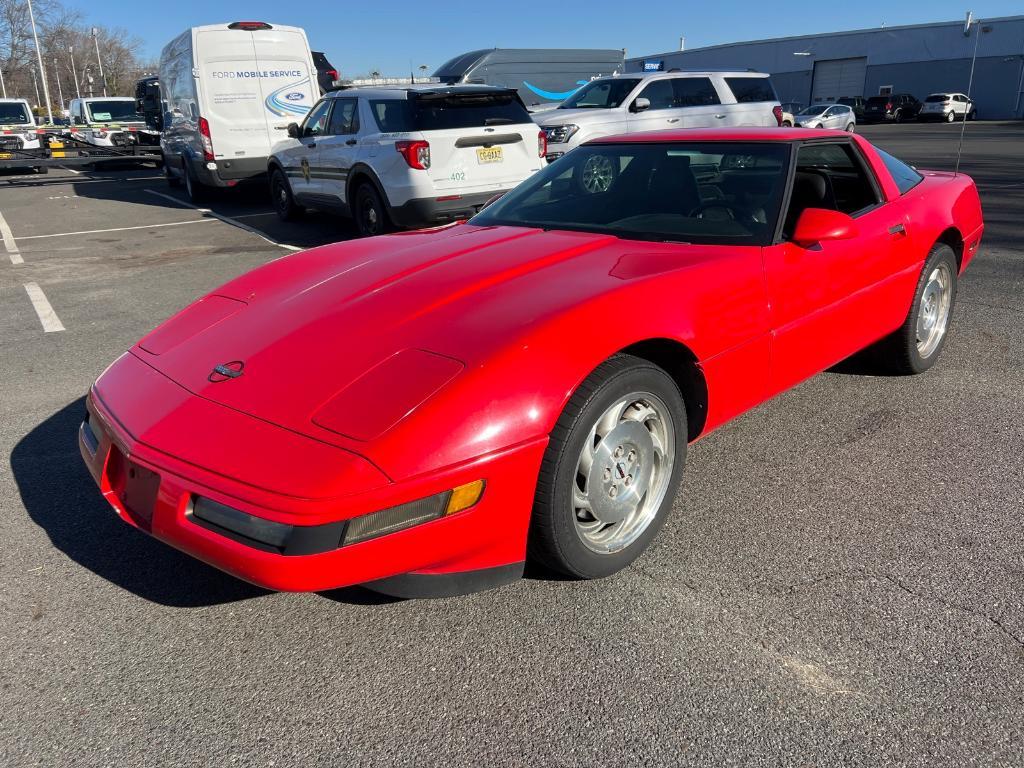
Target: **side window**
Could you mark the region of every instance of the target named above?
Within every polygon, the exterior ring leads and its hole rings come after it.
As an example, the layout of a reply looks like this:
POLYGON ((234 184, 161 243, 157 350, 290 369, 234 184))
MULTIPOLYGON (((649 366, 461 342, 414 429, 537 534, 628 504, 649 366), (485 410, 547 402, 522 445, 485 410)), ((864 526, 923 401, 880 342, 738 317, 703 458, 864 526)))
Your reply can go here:
POLYGON ((705 77, 688 77, 671 79, 673 87, 676 105, 685 107, 721 104, 720 100, 711 80, 705 77))
POLYGON ((650 102, 649 110, 667 109, 675 106, 675 96, 672 81, 667 79, 653 81, 645 87, 638 97, 647 98, 650 102))
POLYGON ((390 99, 386 100, 370 100, 370 107, 379 130, 384 133, 394 133, 407 132, 413 130, 411 111, 407 100, 390 99))
POLYGON ((790 206, 786 219, 784 230, 788 237, 794 231, 796 222, 803 210, 810 208, 822 208, 855 215, 877 204, 879 197, 864 165, 849 143, 805 144, 799 149, 790 206))
POLYGON ((359 123, 357 107, 358 103, 357 99, 349 98, 343 99, 335 98, 327 133, 331 135, 346 135, 359 133, 359 123))
POLYGON ((876 151, 882 160, 893 179, 899 190, 901 195, 907 192, 923 180, 923 177, 912 167, 876 147, 876 151))
POLYGON ((323 99, 312 108, 305 118, 302 125, 302 129, 300 133, 303 136, 318 136, 324 134, 327 126, 328 115, 332 100, 327 99, 323 99))

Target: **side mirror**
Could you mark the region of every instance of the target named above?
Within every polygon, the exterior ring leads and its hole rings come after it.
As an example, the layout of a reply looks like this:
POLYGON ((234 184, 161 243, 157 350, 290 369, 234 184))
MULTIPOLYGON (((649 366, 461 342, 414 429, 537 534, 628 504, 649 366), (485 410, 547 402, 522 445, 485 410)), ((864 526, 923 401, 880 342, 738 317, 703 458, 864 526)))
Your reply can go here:
POLYGON ((647 110, 651 104, 649 99, 645 97, 639 97, 634 100, 630 111, 637 113, 647 110))
POLYGON ((804 248, 812 246, 824 241, 841 240, 854 238, 860 233, 856 221, 846 214, 835 210, 808 208, 803 211, 798 219, 792 239, 794 243, 804 248))
POLYGON ((300 138, 300 133, 298 124, 293 122, 288 124, 287 129, 287 135, 291 138, 300 138))

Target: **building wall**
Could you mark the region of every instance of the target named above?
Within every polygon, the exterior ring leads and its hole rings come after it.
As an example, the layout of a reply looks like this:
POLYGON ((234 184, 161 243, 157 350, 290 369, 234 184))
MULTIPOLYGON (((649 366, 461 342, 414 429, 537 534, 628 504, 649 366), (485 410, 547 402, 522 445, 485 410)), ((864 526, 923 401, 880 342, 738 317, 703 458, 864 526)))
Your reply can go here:
POLYGON ((982 119, 1003 119, 1024 116, 1024 97, 1021 93, 1021 76, 1024 72, 1024 16, 984 20, 972 27, 970 36, 963 36, 963 21, 796 37, 714 46, 686 51, 674 51, 626 59, 626 71, 642 71, 645 60, 663 61, 664 69, 751 69, 770 73, 781 101, 807 102, 810 98, 812 75, 815 61, 866 56, 868 64, 863 96, 877 95, 879 86, 891 84, 896 92, 909 92, 922 99, 930 92, 952 90, 966 91, 975 41, 979 47, 972 93, 982 119))

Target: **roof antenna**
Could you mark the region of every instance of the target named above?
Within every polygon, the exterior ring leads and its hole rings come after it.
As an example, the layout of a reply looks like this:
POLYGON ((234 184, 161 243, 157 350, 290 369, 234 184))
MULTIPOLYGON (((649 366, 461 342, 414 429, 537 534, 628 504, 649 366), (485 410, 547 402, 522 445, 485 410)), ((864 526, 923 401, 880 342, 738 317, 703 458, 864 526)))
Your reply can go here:
MULTIPOLYGON (((971 94, 977 53, 981 32, 981 25, 980 20, 973 22, 976 28, 975 41, 972 58, 967 91, 968 105, 968 109, 963 116, 956 161, 954 172, 954 177, 958 175, 966 127, 968 116, 973 105, 971 101, 971 94)), ((970 29, 972 22, 972 12, 968 11, 966 16, 965 25, 965 36, 970 34, 970 29)))

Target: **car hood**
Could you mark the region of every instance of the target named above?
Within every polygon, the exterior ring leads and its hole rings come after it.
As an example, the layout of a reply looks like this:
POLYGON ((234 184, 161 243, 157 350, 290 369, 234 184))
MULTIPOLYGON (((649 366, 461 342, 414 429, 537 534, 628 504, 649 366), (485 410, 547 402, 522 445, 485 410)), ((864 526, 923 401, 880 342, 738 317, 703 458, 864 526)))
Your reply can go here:
MULTIPOLYGON (((573 301, 573 292, 585 289, 589 264, 595 266, 588 290, 602 290, 614 261, 613 237, 574 232, 544 232, 535 229, 457 225, 439 231, 388 236, 321 247, 276 260, 229 283, 179 313, 140 341, 132 353, 194 394, 298 432, 333 441, 313 419, 344 391, 363 393, 369 399, 354 406, 370 410, 381 406, 371 400, 385 397, 359 378, 388 361, 389 378, 427 376, 418 393, 425 396, 464 369, 479 364, 499 345, 522 333, 533 319, 531 308, 573 301), (568 288, 563 280, 547 280, 545 274, 574 260, 581 282, 568 288), (422 351, 445 358, 443 362, 422 357, 422 351)), ((370 439, 375 431, 367 427, 356 439, 370 439)))
POLYGON ((614 122, 621 119, 621 114, 617 109, 586 108, 582 109, 556 109, 536 115, 535 120, 543 127, 567 124, 586 125, 591 125, 614 122))

